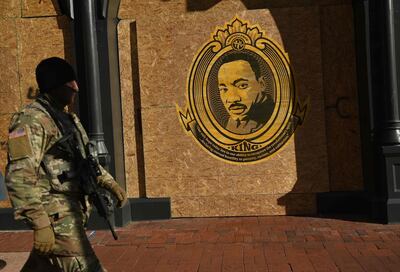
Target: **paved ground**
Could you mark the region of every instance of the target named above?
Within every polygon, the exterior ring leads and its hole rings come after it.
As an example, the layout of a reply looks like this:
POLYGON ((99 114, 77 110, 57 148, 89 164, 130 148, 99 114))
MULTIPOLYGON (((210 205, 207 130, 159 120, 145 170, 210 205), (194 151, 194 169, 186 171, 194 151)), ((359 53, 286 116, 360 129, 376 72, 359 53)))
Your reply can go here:
MULTIPOLYGON (((302 217, 279 216, 273 217, 208 218, 202 219, 177 219, 171 220, 133 223, 118 230, 120 240, 114 241, 110 233, 98 230, 91 240, 104 266, 111 272, 136 271, 144 272, 149 271, 163 272, 198 271, 204 272, 223 271, 244 271, 248 272, 265 271, 275 272, 296 271, 369 271, 400 271, 400 225, 385 225, 330 219, 302 217)), ((32 234, 28 232, 0 232, 0 258, 9 262, 2 271, 17 271, 26 259, 32 244, 32 234)))

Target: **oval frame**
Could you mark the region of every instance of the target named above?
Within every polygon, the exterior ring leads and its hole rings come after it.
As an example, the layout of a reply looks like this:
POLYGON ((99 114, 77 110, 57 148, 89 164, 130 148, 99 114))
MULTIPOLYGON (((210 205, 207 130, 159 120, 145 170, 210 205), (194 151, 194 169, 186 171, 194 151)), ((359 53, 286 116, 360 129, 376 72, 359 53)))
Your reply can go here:
POLYGON ((299 122, 294 115, 296 100, 296 95, 294 81, 288 57, 282 48, 270 39, 264 37, 264 33, 259 30, 258 26, 251 28, 236 17, 225 29, 219 29, 213 37, 199 52, 194 60, 189 74, 187 87, 188 109, 186 116, 180 113, 182 122, 187 130, 191 130, 194 136, 202 147, 218 158, 233 163, 253 163, 261 161, 273 154, 283 146, 290 138, 299 122), (274 81, 275 99, 272 114, 262 127, 253 132, 246 134, 238 134, 228 130, 216 119, 210 105, 207 88, 210 72, 219 58, 232 50, 241 51, 245 50, 253 52, 266 64, 271 71, 274 81), (195 120, 193 128, 187 124, 195 120), (184 121, 189 117, 193 119, 184 121))

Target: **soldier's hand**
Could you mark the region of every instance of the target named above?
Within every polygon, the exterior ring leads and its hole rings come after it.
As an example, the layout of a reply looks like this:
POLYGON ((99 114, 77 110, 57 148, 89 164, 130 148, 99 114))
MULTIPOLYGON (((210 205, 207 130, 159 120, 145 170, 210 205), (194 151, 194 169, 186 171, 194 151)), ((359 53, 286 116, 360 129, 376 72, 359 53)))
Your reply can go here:
POLYGON ((50 225, 46 227, 41 229, 34 230, 34 248, 41 254, 48 254, 53 248, 55 244, 55 238, 54 233, 50 225))
POLYGON ((109 188, 109 190, 117 199, 118 200, 117 207, 121 207, 124 206, 127 202, 127 198, 126 193, 115 181, 109 188))

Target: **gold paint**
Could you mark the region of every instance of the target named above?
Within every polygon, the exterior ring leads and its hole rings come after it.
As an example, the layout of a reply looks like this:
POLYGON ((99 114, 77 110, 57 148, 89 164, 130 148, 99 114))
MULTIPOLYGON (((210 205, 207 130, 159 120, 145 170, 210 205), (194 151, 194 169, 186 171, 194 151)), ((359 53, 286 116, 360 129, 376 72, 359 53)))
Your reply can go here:
POLYGON ((186 110, 182 111, 177 107, 181 122, 188 134, 193 136, 200 145, 214 156, 227 162, 243 164, 259 162, 267 158, 284 146, 293 134, 297 126, 302 124, 307 106, 301 106, 297 101, 296 94, 288 56, 278 44, 268 38, 258 25, 252 26, 247 22, 235 17, 231 22, 226 24, 223 28, 217 28, 212 37, 195 56, 188 79, 187 94, 188 102, 186 110))

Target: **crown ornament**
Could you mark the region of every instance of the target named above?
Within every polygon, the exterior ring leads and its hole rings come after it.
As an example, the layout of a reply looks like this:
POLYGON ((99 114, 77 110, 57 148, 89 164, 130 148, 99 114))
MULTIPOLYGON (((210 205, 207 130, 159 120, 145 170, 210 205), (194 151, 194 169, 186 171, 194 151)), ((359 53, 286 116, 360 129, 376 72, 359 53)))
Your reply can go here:
POLYGON ((263 37, 263 32, 261 32, 257 26, 249 27, 247 23, 244 23, 240 20, 238 18, 234 18, 231 22, 226 25, 225 28, 219 28, 213 36, 214 41, 219 42, 222 47, 232 46, 233 49, 238 50, 243 50, 246 44, 261 48, 263 47, 262 45, 263 37))

